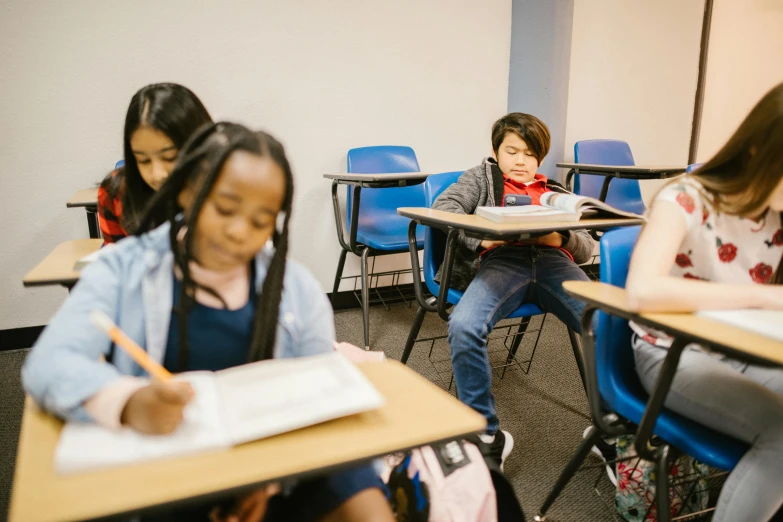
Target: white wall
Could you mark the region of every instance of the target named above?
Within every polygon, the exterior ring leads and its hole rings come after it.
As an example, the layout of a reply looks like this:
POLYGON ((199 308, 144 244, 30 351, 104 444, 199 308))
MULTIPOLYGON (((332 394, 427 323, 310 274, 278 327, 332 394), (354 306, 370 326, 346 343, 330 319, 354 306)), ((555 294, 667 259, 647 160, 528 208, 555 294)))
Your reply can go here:
POLYGON ((540 172, 556 180, 558 176, 556 165, 564 156, 565 130, 566 126, 574 0, 513 0, 513 5, 508 106, 509 111, 530 113, 542 119, 550 129, 552 141, 549 153, 539 168, 540 172))
MULTIPOLYGON (((121 155, 121 131, 128 100, 142 84, 174 80, 193 89, 218 120, 228 118, 272 131, 285 143, 297 178, 291 257, 305 262, 329 291, 339 252, 335 235, 328 184, 320 174, 343 170, 345 153, 351 147, 381 144, 407 144, 415 148, 423 171, 469 169, 488 153, 490 124, 506 111, 511 18, 511 0, 450 0, 375 2, 356 0, 280 2, 239 1, 195 4, 185 0, 110 3, 91 0, 36 2, 6 0, 0 4, 0 218, 2 224, 0 258, 0 329, 45 324, 66 295, 61 288, 23 289, 21 277, 61 241, 87 236, 84 212, 64 207, 72 191, 97 183, 121 155)), ((356 274, 358 264, 351 260, 350 270, 356 274)))
POLYGON ((715 0, 714 4, 707 65, 705 96, 697 160, 703 162, 710 158, 725 142, 760 98, 771 88, 783 80, 783 0, 748 0, 741 2, 733 0, 715 0))
MULTIPOLYGON (((629 142, 637 164, 685 164, 687 160, 698 70, 699 51, 703 6, 703 0, 660 0, 653 2, 629 2, 625 0, 575 0, 571 49, 571 63, 565 143, 566 159, 573 160, 573 143, 586 139, 620 139, 629 142)), ((643 181, 642 194, 647 202, 661 182, 643 181)))

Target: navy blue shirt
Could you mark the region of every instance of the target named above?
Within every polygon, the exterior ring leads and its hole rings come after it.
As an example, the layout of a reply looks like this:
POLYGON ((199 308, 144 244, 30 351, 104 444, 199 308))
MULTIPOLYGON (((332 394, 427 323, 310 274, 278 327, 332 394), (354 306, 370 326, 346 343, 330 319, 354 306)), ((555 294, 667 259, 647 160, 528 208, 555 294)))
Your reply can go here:
MULTIPOLYGON (((187 368, 179 368, 179 332, 178 313, 172 312, 164 361, 164 367, 171 372, 209 370, 216 371, 247 363, 256 304, 254 277, 251 277, 250 292, 248 303, 238 310, 217 309, 195 302, 188 318, 188 333, 189 347, 187 368)), ((174 276, 173 289, 174 310, 178 308, 181 283, 174 276)))

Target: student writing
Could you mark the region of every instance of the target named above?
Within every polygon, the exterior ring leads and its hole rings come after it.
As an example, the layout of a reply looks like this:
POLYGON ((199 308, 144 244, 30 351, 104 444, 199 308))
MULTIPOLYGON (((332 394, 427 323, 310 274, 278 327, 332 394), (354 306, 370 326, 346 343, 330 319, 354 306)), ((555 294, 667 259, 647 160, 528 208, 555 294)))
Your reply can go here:
MULTIPOLYGON (((167 433, 176 428, 193 393, 187 383, 149 381, 140 366, 122 350, 112 351, 107 335, 90 324, 93 309, 103 312, 154 359, 170 371, 218 370, 261 359, 306 356, 333 350, 334 332, 332 311, 324 293, 307 269, 286 259, 293 187, 292 173, 282 146, 269 134, 252 132, 239 125, 219 122, 196 133, 183 148, 174 171, 153 198, 135 233, 86 268, 79 282, 32 349, 23 367, 23 386, 41 407, 63 418, 98 422, 108 426, 126 425, 145 433, 167 433), (151 230, 156 215, 163 215, 165 224, 151 230)), ((391 520, 392 515, 382 491, 383 484, 370 466, 362 466, 301 482, 291 491, 270 498, 266 488, 239 499, 237 511, 218 515, 219 520, 265 521, 288 520, 391 520)), ((213 506, 203 505, 164 515, 160 520, 206 520, 213 506)))

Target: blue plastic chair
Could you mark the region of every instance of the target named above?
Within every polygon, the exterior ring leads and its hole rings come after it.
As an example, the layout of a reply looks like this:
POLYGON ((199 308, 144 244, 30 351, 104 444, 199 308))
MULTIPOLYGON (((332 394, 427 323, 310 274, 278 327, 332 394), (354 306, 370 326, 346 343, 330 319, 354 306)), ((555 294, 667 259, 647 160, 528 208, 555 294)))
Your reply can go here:
MULTIPOLYGON (((649 396, 642 386, 637 375, 631 341, 632 332, 625 319, 600 312, 595 333, 595 362, 591 365, 595 370, 600 397, 605 401, 602 406, 594 393, 588 393, 594 420, 600 429, 585 438, 539 513, 541 518, 568 482, 602 432, 606 434, 620 434, 617 430, 600 424, 615 423, 604 416, 608 410, 619 415, 626 424, 623 432, 634 433, 644 414, 649 396)), ((749 447, 745 444, 663 408, 657 418, 653 433, 667 443, 659 451, 657 478, 667 483, 663 488, 660 481, 658 490, 668 490, 668 464, 669 445, 709 466, 727 471, 732 470, 749 447)), ((601 264, 600 269, 601 281, 619 287, 625 287, 631 254, 641 227, 628 227, 609 231, 602 236, 600 243, 601 264)), ((666 500, 666 510, 659 504, 658 513, 667 513, 666 518, 659 516, 659 520, 668 520, 669 495, 664 495, 658 500, 666 500)))
MULTIPOLYGON (((424 201, 422 184, 405 187, 383 188, 362 188, 360 194, 360 202, 356 236, 356 248, 352 249, 343 238, 342 223, 337 223, 337 232, 342 248, 335 276, 332 296, 337 295, 344 268, 347 253, 352 252, 361 258, 362 275, 361 280, 365 347, 369 349, 369 292, 368 257, 406 252, 408 248, 407 231, 409 219, 397 215, 397 207, 424 207, 424 201)), ((385 173, 420 172, 419 166, 413 149, 405 146, 374 146, 350 149, 347 153, 347 172, 372 174, 385 173)), ((345 228, 350 232, 352 226, 351 219, 354 202, 353 192, 349 187, 346 200, 346 217, 345 228)), ((423 245, 423 233, 417 238, 419 250, 423 245)), ((336 206, 336 192, 333 191, 333 197, 336 206)))
MULTIPOLYGON (((430 227, 417 227, 417 235, 420 228, 424 228, 424 242, 423 265, 424 279, 428 290, 435 296, 440 293, 440 285, 435 279, 436 274, 444 259, 446 243, 446 234, 441 230, 430 227)), ((435 305, 436 297, 425 299, 421 285, 418 268, 418 255, 417 251, 411 251, 414 279, 417 296, 420 305, 408 336, 401 360, 403 364, 407 362, 427 312, 437 312, 435 305)), ((456 182, 463 171, 430 175, 424 183, 424 199, 426 207, 432 207, 435 200, 447 187, 456 182)), ((507 319, 524 318, 521 322, 513 340, 507 363, 513 358, 516 352, 529 323, 529 318, 543 313, 537 306, 530 304, 523 304, 506 317, 507 319)), ((451 288, 447 288, 447 302, 453 305, 458 304, 465 292, 451 288)))
MULTIPOLYGON (((615 140, 596 139, 579 141, 574 144, 574 163, 604 165, 629 166, 635 165, 630 146, 625 141, 615 140)), ((607 194, 606 203, 618 209, 639 214, 643 214, 646 208, 642 199, 639 180, 617 178, 612 180, 607 194)), ((581 195, 595 198, 599 197, 605 177, 601 176, 584 174, 575 174, 574 179, 574 193, 581 195)))

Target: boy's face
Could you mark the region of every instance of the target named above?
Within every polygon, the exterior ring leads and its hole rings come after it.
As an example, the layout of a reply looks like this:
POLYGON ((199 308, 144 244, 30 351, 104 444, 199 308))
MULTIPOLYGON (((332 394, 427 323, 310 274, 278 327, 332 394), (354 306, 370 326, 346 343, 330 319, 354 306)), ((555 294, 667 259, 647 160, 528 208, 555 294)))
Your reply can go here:
POLYGON ((527 144, 517 135, 511 132, 507 132, 498 150, 492 152, 502 173, 509 178, 520 183, 525 183, 533 180, 539 166, 538 160, 528 148, 527 144))

